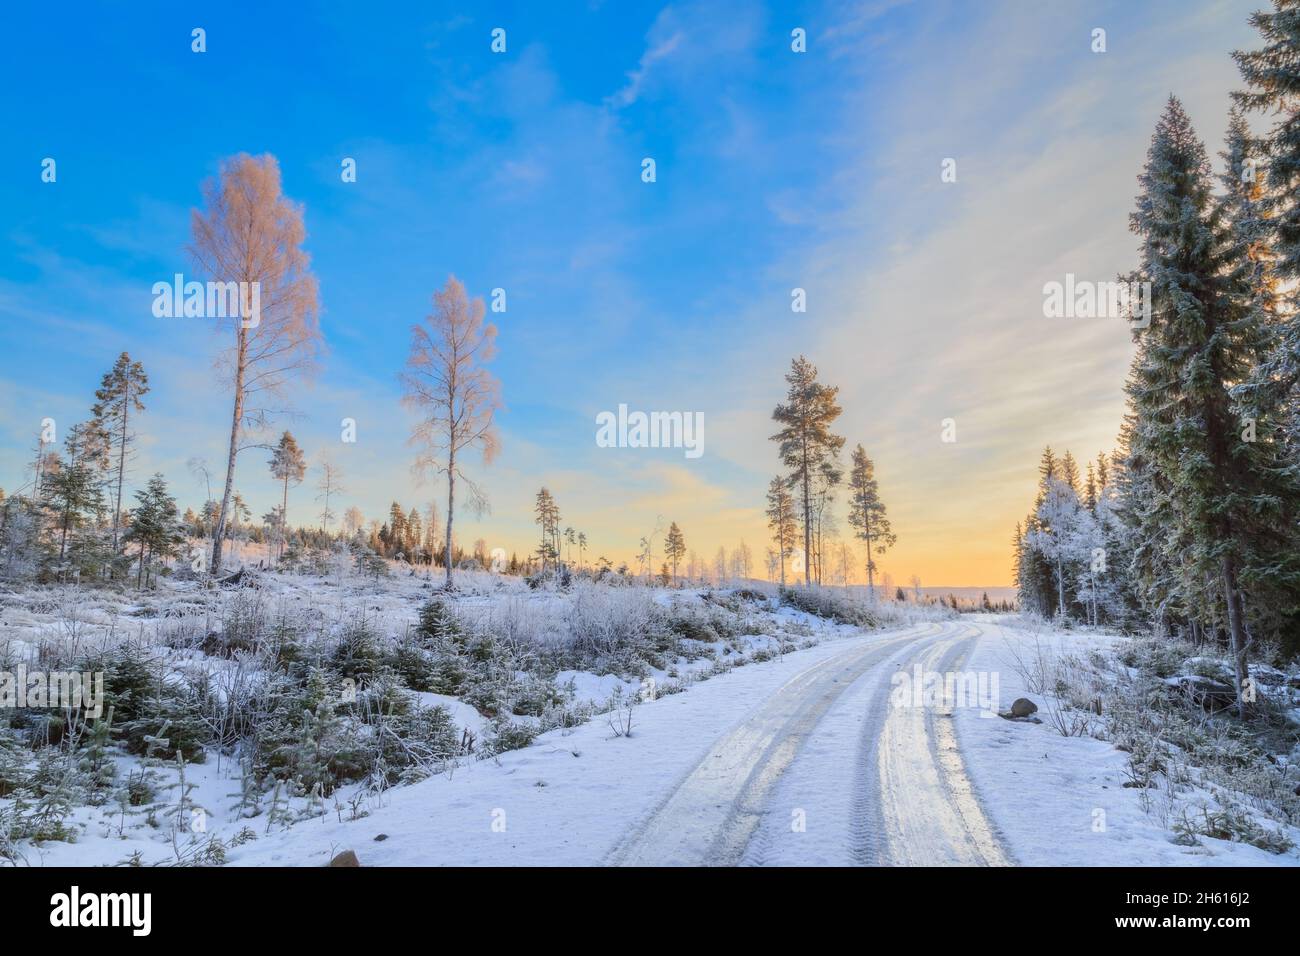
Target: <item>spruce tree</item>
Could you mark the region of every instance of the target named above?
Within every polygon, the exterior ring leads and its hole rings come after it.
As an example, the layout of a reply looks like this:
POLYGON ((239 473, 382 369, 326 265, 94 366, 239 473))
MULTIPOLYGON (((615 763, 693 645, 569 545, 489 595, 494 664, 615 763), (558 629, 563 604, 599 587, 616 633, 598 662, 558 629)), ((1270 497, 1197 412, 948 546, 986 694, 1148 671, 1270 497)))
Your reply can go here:
POLYGON ((413 564, 418 563, 420 555, 420 549, 423 538, 423 529, 418 507, 413 506, 406 512, 406 549, 408 558, 413 564))
POLYGON ((1255 198, 1276 256, 1273 266, 1278 276, 1291 282, 1287 305, 1277 326, 1268 357, 1256 369, 1243 391, 1278 409, 1285 424, 1291 467, 1297 467, 1297 451, 1300 447, 1300 296, 1294 284, 1300 277, 1300 0, 1274 0, 1273 12, 1254 12, 1250 22, 1260 33, 1264 44, 1261 49, 1233 53, 1247 90, 1232 93, 1234 101, 1242 110, 1263 112, 1275 118, 1266 137, 1261 140, 1252 139, 1241 124, 1246 159, 1253 160, 1252 179, 1262 187, 1255 198))
POLYGON ((388 534, 390 546, 390 552, 389 557, 394 557, 405 548, 408 531, 407 519, 399 503, 395 501, 390 504, 390 518, 388 524, 388 534))
POLYGON ((1054 576, 1056 593, 1056 616, 1064 621, 1074 598, 1075 571, 1083 555, 1083 542, 1086 536, 1083 521, 1083 510, 1076 491, 1063 476, 1053 475, 1047 479, 1035 515, 1036 520, 1030 543, 1051 568, 1054 576))
POLYGON ((1025 520, 1020 538, 1018 573, 1018 586, 1022 607, 1045 616, 1053 616, 1058 605, 1058 591, 1054 564, 1047 559, 1038 545, 1044 529, 1038 512, 1047 497, 1049 484, 1060 474, 1060 464, 1049 445, 1041 455, 1039 467, 1039 485, 1033 507, 1025 520))
POLYGON ((87 524, 103 507, 102 484, 97 466, 103 461, 102 435, 91 425, 79 424, 69 429, 65 442, 66 457, 58 462, 58 467, 50 469, 44 480, 44 504, 51 512, 59 532, 58 572, 61 578, 64 572, 63 564, 68 552, 69 535, 87 524))
POLYGON ((176 547, 184 538, 175 500, 168 492, 163 476, 156 473, 149 481, 145 489, 136 492, 137 506, 131 513, 131 523, 124 537, 124 542, 137 544, 139 551, 139 566, 137 574, 137 587, 141 587, 147 560, 171 557, 176 551, 176 547))
POLYGON ((1207 155, 1180 103, 1172 96, 1153 136, 1130 228, 1142 239, 1140 276, 1152 285, 1152 322, 1137 334, 1138 352, 1127 388, 1133 417, 1131 444, 1158 480, 1147 485, 1161 520, 1148 530, 1161 534, 1166 555, 1179 564, 1181 590, 1199 605, 1210 593, 1197 593, 1197 582, 1215 581, 1221 596, 1237 683, 1239 714, 1246 711, 1244 692, 1248 646, 1246 590, 1261 569, 1261 536, 1267 537, 1280 512, 1257 442, 1243 440, 1243 422, 1228 390, 1248 373, 1250 329, 1257 318, 1241 307, 1239 278, 1231 269, 1231 236, 1222 207, 1212 195, 1207 155))
POLYGON ((1295 350, 1287 345, 1287 325, 1294 320, 1282 298, 1267 199, 1252 162, 1257 148, 1241 115, 1234 111, 1230 120, 1223 158, 1221 207, 1227 231, 1224 272, 1229 284, 1226 297, 1231 317, 1231 353, 1238 364, 1228 372, 1228 389, 1239 417, 1242 463, 1249 477, 1242 492, 1251 496, 1260 522, 1251 550, 1254 556, 1242 568, 1243 584, 1252 597, 1247 608, 1255 630, 1300 632, 1300 485, 1300 469, 1286 423, 1295 411, 1287 407, 1293 384, 1278 366, 1279 355, 1295 350))

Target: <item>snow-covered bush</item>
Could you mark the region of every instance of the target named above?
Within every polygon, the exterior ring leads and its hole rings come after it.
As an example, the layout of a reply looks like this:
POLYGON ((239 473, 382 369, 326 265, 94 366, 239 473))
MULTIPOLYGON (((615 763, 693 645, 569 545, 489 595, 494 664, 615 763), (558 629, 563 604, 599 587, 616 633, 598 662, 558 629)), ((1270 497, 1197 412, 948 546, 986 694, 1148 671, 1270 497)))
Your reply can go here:
MULTIPOLYGON (((1251 668, 1259 691, 1248 720, 1242 721, 1231 710, 1214 706, 1209 696, 1183 692, 1188 680, 1220 681, 1232 672, 1225 652, 1202 646, 1147 638, 1122 641, 1113 654, 1096 652, 1084 658, 1057 650, 1040 641, 1018 656, 1016 667, 1031 692, 1041 695, 1049 723, 1063 734, 1088 734, 1109 741, 1126 754, 1126 786, 1141 791, 1144 806, 1189 845, 1201 836, 1244 841, 1272 852, 1285 852, 1292 844, 1275 824, 1300 825, 1300 727, 1296 718, 1300 695, 1283 672, 1267 667, 1251 668)), ((1224 692, 1232 699, 1231 687, 1224 683, 1224 692)))

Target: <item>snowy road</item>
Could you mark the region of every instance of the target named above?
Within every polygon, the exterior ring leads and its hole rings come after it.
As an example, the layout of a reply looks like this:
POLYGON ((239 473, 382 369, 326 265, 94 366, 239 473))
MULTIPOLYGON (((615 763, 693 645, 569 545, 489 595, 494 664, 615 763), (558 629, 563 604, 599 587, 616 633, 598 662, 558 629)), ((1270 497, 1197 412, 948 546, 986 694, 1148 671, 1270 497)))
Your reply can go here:
POLYGON ((1008 865, 1011 861, 980 806, 963 765, 949 713, 937 707, 890 707, 891 675, 919 664, 926 672, 958 672, 980 632, 980 625, 955 622, 919 627, 846 650, 810 666, 783 684, 734 728, 719 738, 656 809, 613 848, 605 862, 623 865, 725 865, 765 861, 764 845, 773 826, 760 827, 766 817, 797 833, 799 807, 779 805, 775 795, 782 777, 804 752, 828 714, 848 700, 860 729, 855 738, 832 750, 832 759, 851 770, 852 803, 843 821, 847 831, 837 836, 854 862, 865 864, 950 865, 1008 865))

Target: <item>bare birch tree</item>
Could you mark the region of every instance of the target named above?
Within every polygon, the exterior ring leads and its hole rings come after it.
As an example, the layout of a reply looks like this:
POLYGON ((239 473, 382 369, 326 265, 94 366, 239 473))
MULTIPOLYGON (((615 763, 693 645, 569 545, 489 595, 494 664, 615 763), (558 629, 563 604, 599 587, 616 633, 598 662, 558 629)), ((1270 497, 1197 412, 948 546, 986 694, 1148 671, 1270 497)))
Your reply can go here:
POLYGON ((482 491, 461 470, 463 455, 477 448, 485 465, 490 464, 500 447, 494 424, 494 412, 501 407, 499 382, 482 366, 495 355, 496 326, 485 322, 483 299, 468 300, 463 284, 452 275, 443 288, 433 294, 433 309, 422 325, 413 325, 411 348, 401 379, 404 390, 403 403, 421 416, 409 440, 420 449, 414 468, 420 474, 430 470, 447 476, 448 496, 445 530, 446 588, 453 588, 452 540, 457 478, 467 486, 472 504, 481 510, 487 503, 482 491))
POLYGON ((224 489, 214 529, 211 570, 219 574, 238 452, 257 443, 248 441, 249 432, 266 426, 277 411, 269 403, 283 398, 287 386, 295 377, 312 373, 320 346, 317 282, 310 271, 309 257, 301 248, 306 235, 301 206, 282 195, 279 164, 271 154, 254 157, 242 153, 221 163, 218 177, 204 184, 205 211, 193 210, 191 254, 197 269, 215 283, 240 283, 240 314, 217 319, 231 340, 218 356, 218 367, 227 374, 234 394, 224 489), (252 309, 253 288, 257 288, 257 310, 252 309))
POLYGON ((363 512, 356 506, 351 506, 346 511, 344 515, 344 528, 347 534, 350 538, 355 536, 365 525, 365 520, 363 512))

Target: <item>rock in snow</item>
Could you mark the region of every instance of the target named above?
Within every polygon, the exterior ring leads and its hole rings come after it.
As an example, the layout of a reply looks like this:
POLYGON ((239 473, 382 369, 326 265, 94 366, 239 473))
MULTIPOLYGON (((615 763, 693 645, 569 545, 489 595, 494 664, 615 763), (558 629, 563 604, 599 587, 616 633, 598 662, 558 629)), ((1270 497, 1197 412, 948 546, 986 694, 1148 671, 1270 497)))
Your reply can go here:
POLYGON ((1165 679, 1168 695, 1171 699, 1186 698, 1208 711, 1214 712, 1227 709, 1236 704, 1236 694, 1234 688, 1229 684, 1198 675, 1181 675, 1165 679))
POLYGON ((1037 712, 1038 708, 1037 705, 1027 698, 1022 697, 1015 700, 1011 707, 1011 715, 1021 718, 1028 717, 1037 712))

